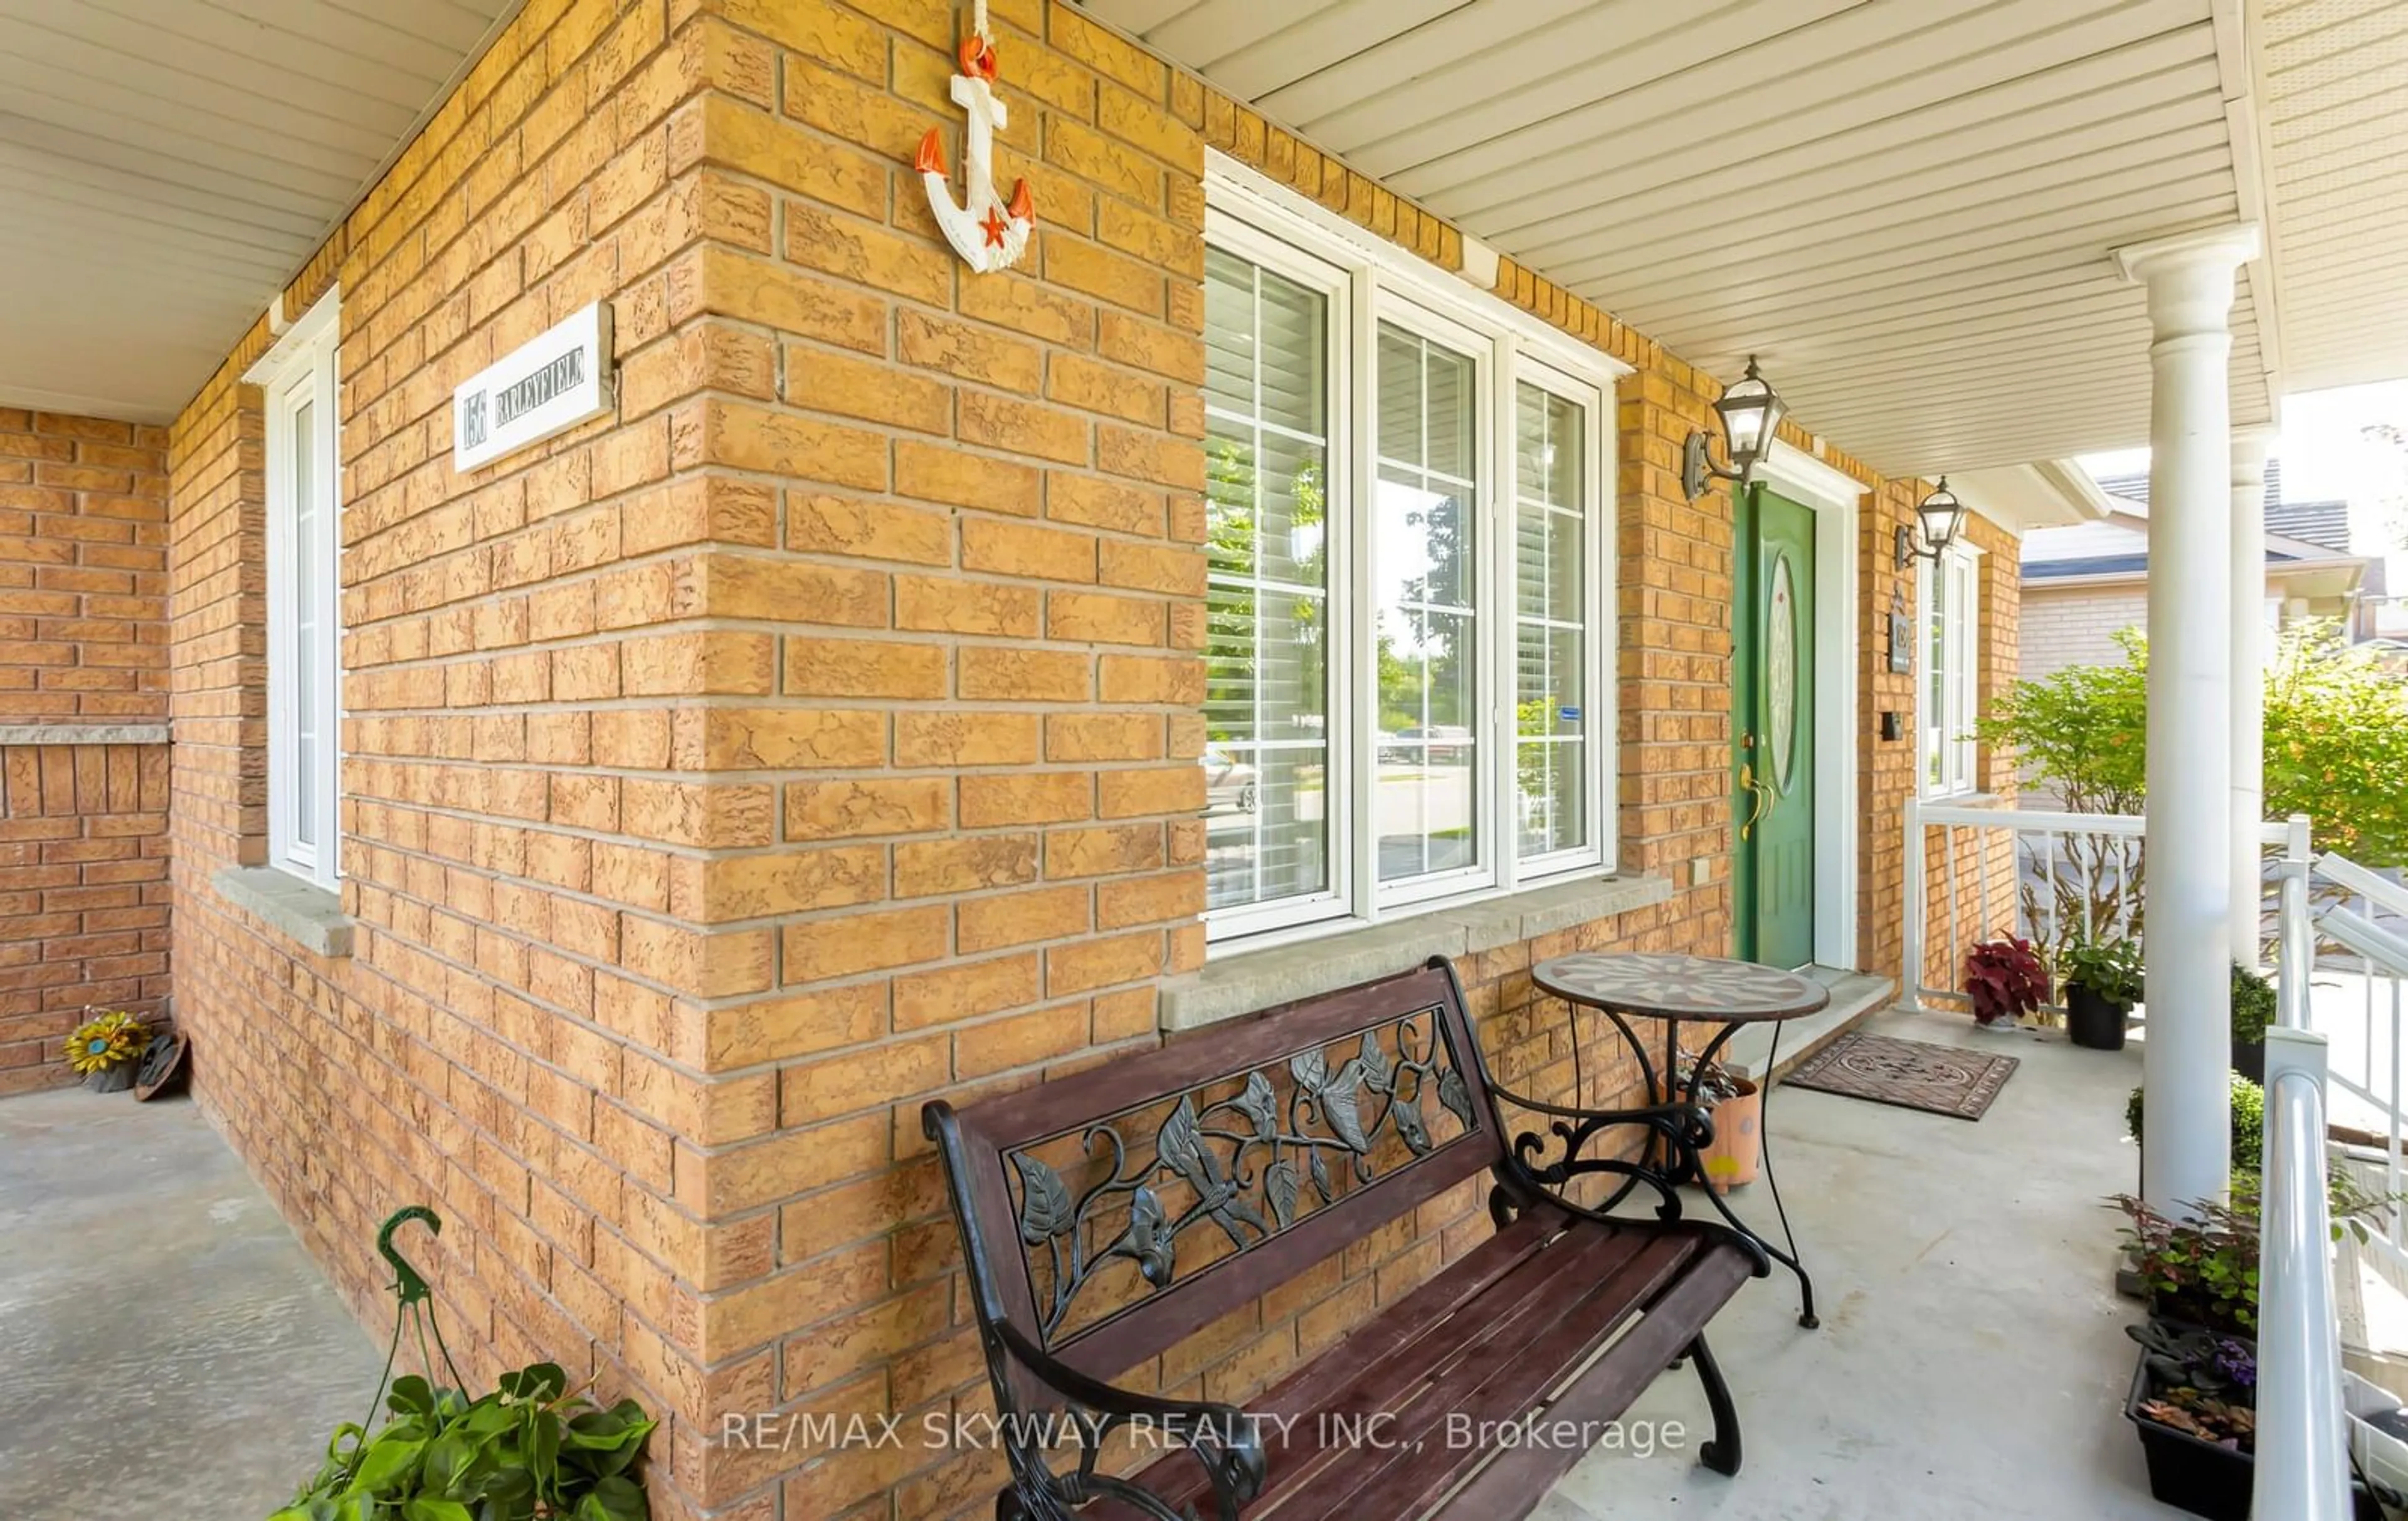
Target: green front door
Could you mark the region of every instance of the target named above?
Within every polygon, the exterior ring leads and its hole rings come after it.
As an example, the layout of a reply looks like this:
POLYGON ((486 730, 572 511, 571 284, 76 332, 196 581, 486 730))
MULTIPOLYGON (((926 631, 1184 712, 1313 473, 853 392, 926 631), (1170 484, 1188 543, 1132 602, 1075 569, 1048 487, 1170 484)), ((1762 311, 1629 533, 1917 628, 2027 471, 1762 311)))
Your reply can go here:
POLYGON ((1757 485, 1742 495, 1735 526, 1732 762, 1738 953, 1742 957, 1787 969, 1812 961, 1814 942, 1814 522, 1811 510, 1757 485))

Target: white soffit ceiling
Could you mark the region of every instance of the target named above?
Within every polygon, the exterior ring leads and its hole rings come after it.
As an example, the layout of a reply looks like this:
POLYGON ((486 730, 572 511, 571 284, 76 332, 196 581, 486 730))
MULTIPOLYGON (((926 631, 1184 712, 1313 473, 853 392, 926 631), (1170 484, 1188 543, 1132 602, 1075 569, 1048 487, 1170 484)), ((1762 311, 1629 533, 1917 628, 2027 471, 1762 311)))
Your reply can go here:
MULTIPOLYGON (((2219 0, 1085 0, 1090 13, 1195 68, 1229 93, 1727 380, 1756 352, 1803 424, 1894 476, 2021 463, 2145 443, 2149 404, 2148 324, 2142 290, 2122 282, 2108 255, 2115 246, 2243 218, 2225 103, 2237 33, 2228 24, 2219 60, 2219 0)), ((2271 407, 2250 279, 2243 279, 2235 308, 2235 419, 2263 421, 2271 407)))
POLYGON ((2261 131, 2277 204, 2273 231, 2286 382, 2294 392, 2408 376, 2408 7, 2396 0, 2265 0, 2257 35, 2261 131))
POLYGON ((437 105, 519 0, 0 0, 0 399, 1 403, 149 422, 169 421, 437 105))

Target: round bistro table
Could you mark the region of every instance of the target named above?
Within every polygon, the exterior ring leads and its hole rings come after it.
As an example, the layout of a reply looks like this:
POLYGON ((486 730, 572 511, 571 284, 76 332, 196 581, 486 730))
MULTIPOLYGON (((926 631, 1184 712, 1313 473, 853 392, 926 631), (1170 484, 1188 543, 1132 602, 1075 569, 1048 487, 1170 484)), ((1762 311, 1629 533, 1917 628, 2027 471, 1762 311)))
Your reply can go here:
MULTIPOLYGON (((1662 1091, 1670 1101, 1695 1103, 1696 1073, 1711 1065, 1732 1035, 1743 1025, 1773 1024, 1769 1072, 1777 1069, 1782 1022, 1819 1012, 1829 1003, 1828 990, 1805 976, 1754 963, 1682 954, 1582 953, 1553 958, 1533 969, 1533 982, 1540 989, 1576 1006, 1596 1009, 1615 1026, 1638 1061, 1651 1097, 1662 1091), (1682 1073, 1680 1034, 1683 1022, 1710 1022, 1722 1026, 1691 1065, 1675 1098, 1673 1082, 1682 1073), (1644 1043, 1627 1020, 1632 1015, 1659 1019, 1666 1025, 1661 1079, 1644 1043)), ((1727 1223, 1796 1274, 1801 1288, 1800 1326, 1817 1327, 1812 1282, 1799 1261, 1772 1165, 1767 1090, 1760 1129, 1764 1171, 1788 1250, 1776 1248, 1737 1216, 1721 1196, 1708 1185, 1705 1195, 1727 1223)), ((1576 1012, 1570 1017, 1576 1104, 1581 1082, 1579 1023, 1576 1012)), ((1641 1180, 1632 1179, 1604 1206, 1609 1210, 1641 1180)), ((1684 1165, 1674 1171, 1672 1182, 1696 1181, 1684 1165)))

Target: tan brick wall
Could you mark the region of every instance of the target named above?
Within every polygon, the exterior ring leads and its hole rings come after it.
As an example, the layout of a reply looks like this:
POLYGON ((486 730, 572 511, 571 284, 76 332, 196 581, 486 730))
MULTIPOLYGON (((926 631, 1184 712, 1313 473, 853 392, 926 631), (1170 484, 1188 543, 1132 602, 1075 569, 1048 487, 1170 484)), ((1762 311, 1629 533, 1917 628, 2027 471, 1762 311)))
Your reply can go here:
MULTIPOLYGON (((161 722, 166 717, 165 430, 115 421, 0 407, 0 724, 69 726, 161 722)), ((157 1014, 166 991, 165 745, 71 744, 0 746, 0 1095, 73 1082, 60 1040, 90 1005, 157 1014)))
POLYGON ((63 1056, 63 1037, 82 1019, 87 1006, 156 1016, 168 995, 167 747, 159 744, 0 745, 0 1096, 76 1082, 63 1056))
MULTIPOLYGON (((1460 235, 1056 3, 994 0, 1010 122, 996 169, 1032 182, 1041 234, 1021 272, 975 278, 938 240, 910 163, 929 126, 962 158, 946 87, 958 17, 943 0, 535 0, 290 292, 289 311, 340 281, 344 501, 345 905, 359 922, 354 955, 321 961, 218 898, 210 875, 265 854, 264 524, 259 396, 237 380, 269 338, 251 332, 174 428, 174 824, 179 1012, 195 1032, 198 1093, 368 1320, 383 1315, 369 1238, 393 1205, 426 1198, 455 1223, 428 1256, 449 1322, 478 1365, 548 1355, 660 1411, 655 1513, 812 1520, 983 1513, 1001 1476, 991 1454, 740 1452, 713 1442, 723 1412, 974 1412, 987 1400, 919 1104, 998 1091, 1154 1040, 1158 981, 1201 962, 1201 171, 1208 140, 1452 268, 1460 235), (450 469, 450 390, 495 355, 591 298, 614 306, 619 412, 469 477, 450 469)), ((1728 948, 1730 506, 1680 495, 1680 442, 1706 419, 1714 383, 1606 315, 1507 263, 1497 292, 1624 360, 1617 531, 1620 864, 1681 883, 1670 903, 1479 956, 1463 970, 1498 1069, 1544 1092, 1569 1081, 1560 1009, 1531 996, 1529 962, 1571 947, 1728 948)), ((1469 1184, 1134 1374, 1134 1383, 1241 1397, 1471 1246, 1487 1229, 1469 1184)), ((1868 863, 1898 854, 1895 799, 1867 825, 1868 863)), ((1914 494, 1824 450, 1892 509, 1914 494)))
POLYGON ((165 430, 101 419, 0 408, 0 723, 156 722, 166 715, 165 430))
POLYGON ((731 1026, 717 1003, 771 984, 774 932, 745 924, 777 825, 771 789, 710 774, 739 734, 721 702, 771 694, 776 639, 752 623, 767 585, 717 546, 769 540, 770 494, 698 464, 707 443, 695 391, 730 358, 706 345, 702 241, 757 208, 723 197, 691 153, 694 98, 761 64, 723 23, 654 0, 532 0, 284 297, 293 312, 339 282, 343 509, 343 905, 357 922, 353 955, 321 959, 218 896, 213 874, 265 856, 265 498, 261 395, 239 379, 273 340, 256 324, 173 427, 173 827, 180 1019, 194 1034, 195 1092, 366 1323, 390 1318, 373 1233, 397 1204, 434 1203, 449 1228, 414 1251, 434 1282, 453 1350, 476 1377, 507 1361, 551 1357, 664 1415, 656 1515, 686 1514, 669 1460, 701 1403, 702 1296, 756 1252, 744 1229, 714 1230, 691 1148, 774 1124, 774 1078, 709 1088, 698 1076, 731 1026), (612 302, 622 395, 617 413, 467 477, 452 470, 449 401, 455 383, 594 298, 612 302))

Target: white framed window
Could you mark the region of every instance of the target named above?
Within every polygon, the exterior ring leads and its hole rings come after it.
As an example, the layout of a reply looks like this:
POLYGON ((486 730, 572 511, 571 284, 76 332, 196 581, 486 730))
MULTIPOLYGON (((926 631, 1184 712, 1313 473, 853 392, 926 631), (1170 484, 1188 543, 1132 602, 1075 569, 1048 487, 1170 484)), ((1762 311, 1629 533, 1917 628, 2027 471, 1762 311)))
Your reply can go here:
POLYGON ((267 514, 269 864, 331 889, 337 885, 339 458, 337 447, 338 296, 331 291, 283 334, 267 356, 245 377, 265 389, 267 514))
POLYGON ((1206 718, 1208 929, 1216 948, 1267 943, 1599 870, 1613 862, 1610 680, 1612 383, 1622 369, 1608 358, 1216 156, 1208 179, 1206 298, 1209 597, 1206 718))
POLYGON ((1960 795, 1979 791, 1974 727, 1978 713, 1978 671, 1980 552, 1959 541, 1943 551, 1938 562, 1925 562, 1920 579, 1926 662, 1918 700, 1921 712, 1923 788, 1926 796, 1960 795))

